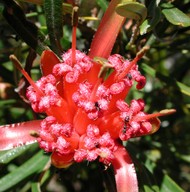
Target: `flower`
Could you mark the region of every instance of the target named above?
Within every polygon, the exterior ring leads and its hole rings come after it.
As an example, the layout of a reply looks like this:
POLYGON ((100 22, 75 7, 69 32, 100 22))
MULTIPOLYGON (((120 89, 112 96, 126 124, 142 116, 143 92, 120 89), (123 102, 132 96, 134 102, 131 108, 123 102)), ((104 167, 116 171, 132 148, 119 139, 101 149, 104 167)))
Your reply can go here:
MULTIPOLYGON (((101 71, 103 67, 100 61, 91 59, 88 55, 75 49, 75 63, 73 63, 72 48, 62 55, 62 60, 57 59, 57 63, 51 68, 53 69, 35 83, 30 79, 31 86, 27 90, 27 96, 34 111, 38 113, 46 113, 47 117, 42 121, 38 139, 39 145, 44 151, 52 153, 51 159, 53 164, 57 167, 66 167, 75 162, 80 162, 85 160, 90 161, 97 159, 107 165, 111 164, 115 157, 114 153, 120 145, 118 141, 126 141, 133 137, 149 134, 153 132, 153 126, 155 123, 158 129, 159 121, 156 117, 158 114, 152 116, 145 113, 144 110, 145 102, 141 99, 133 99, 129 104, 124 101, 131 87, 135 84, 137 89, 142 89, 146 81, 145 77, 139 72, 137 62, 143 54, 139 54, 133 61, 126 60, 121 56, 117 54, 109 56, 106 63, 112 70, 111 74, 107 78, 101 71)), ((48 65, 44 62, 50 61, 46 57, 50 55, 56 57, 53 52, 47 50, 43 53, 42 60, 42 65, 48 65)))

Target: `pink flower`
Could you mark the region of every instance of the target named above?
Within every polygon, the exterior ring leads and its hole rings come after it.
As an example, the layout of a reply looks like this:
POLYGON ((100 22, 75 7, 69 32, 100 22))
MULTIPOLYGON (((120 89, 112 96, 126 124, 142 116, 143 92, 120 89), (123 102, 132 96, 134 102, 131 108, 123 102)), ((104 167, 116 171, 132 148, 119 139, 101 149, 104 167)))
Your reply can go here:
MULTIPOLYGON (((143 135, 149 134, 153 131, 152 120, 159 126, 159 121, 156 117, 148 116, 144 111, 144 103, 143 99, 133 100, 128 104, 124 101, 131 87, 136 84, 137 89, 143 88, 146 80, 138 70, 136 62, 139 59, 138 56, 132 61, 125 60, 122 56, 116 54, 108 57, 107 63, 113 71, 106 79, 100 72, 102 67, 100 63, 96 62, 88 56, 80 51, 76 50, 75 62, 73 65, 72 56, 72 50, 69 50, 62 55, 62 61, 57 60, 57 62, 48 73, 35 83, 30 80, 31 84, 27 91, 27 96, 34 111, 38 113, 46 113, 47 117, 42 121, 38 140, 40 147, 47 152, 51 152, 52 163, 58 167, 66 167, 75 162, 80 162, 84 160, 92 161, 96 159, 106 164, 110 165, 115 157, 114 154, 118 147, 118 140, 125 141, 133 137, 137 137, 143 135)), ((54 53, 50 51, 44 51, 42 58, 42 64, 47 66, 49 62, 45 55, 55 57, 54 53)))

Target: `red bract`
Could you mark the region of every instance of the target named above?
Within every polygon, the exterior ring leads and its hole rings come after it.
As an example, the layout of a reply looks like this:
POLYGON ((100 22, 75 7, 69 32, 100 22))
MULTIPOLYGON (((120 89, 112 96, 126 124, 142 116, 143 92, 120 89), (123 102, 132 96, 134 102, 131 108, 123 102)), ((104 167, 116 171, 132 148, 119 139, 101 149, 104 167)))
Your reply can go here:
MULTIPOLYGON (((132 100, 129 104, 124 101, 131 87, 135 85, 137 89, 143 88, 146 82, 146 78, 139 73, 137 62, 144 54, 144 49, 131 61, 125 59, 120 55, 116 54, 109 56, 117 35, 125 18, 120 17, 113 11, 118 2, 113 0, 110 5, 94 38, 89 56, 75 49, 75 44, 74 42, 72 48, 62 55, 62 60, 59 60, 55 54, 49 50, 44 51, 41 57, 41 64, 43 77, 35 83, 19 65, 18 67, 31 84, 27 91, 27 96, 35 113, 45 113, 47 117, 32 128, 26 125, 26 130, 34 130, 38 132, 38 141, 39 145, 44 151, 52 153, 51 158, 53 165, 60 168, 67 167, 76 162, 80 162, 85 160, 90 161, 98 160, 108 166, 112 164, 115 171, 116 184, 118 192, 127 191, 138 191, 137 180, 133 164, 128 154, 121 143, 135 137, 150 134, 158 130, 161 122, 156 118, 175 111, 164 111, 154 114, 148 114, 144 112, 145 103, 142 99, 132 100), (107 76, 105 76, 105 68, 110 67, 113 71, 107 76), (110 37, 109 45, 105 45, 104 39, 110 37)), ((0 144, 0 149, 6 149, 6 142, 1 140, 0 144)), ((0 132, 5 136, 7 130, 2 127, 0 132)), ((77 33, 74 27, 73 34, 77 33)), ((8 142, 10 145, 11 141, 9 138, 8 142)))

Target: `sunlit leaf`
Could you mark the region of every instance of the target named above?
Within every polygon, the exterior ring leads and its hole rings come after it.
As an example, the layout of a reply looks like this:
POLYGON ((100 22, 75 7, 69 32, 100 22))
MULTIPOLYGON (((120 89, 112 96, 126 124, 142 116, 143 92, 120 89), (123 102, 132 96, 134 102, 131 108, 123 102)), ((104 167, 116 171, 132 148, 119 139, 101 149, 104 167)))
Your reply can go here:
POLYGON ((184 161, 188 163, 190 163, 190 155, 185 155, 178 153, 176 153, 176 156, 184 161))
POLYGON ((159 189, 159 187, 155 185, 151 186, 153 185, 146 185, 142 186, 144 187, 144 192, 154 192, 152 191, 156 192, 160 192, 159 189))
POLYGON ((147 9, 143 4, 136 2, 123 0, 122 2, 117 5, 116 10, 116 11, 118 14, 127 18, 138 20, 139 22, 143 22, 147 15, 147 9))
POLYGON ((186 192, 182 189, 181 188, 181 187, 176 184, 174 180, 173 180, 167 175, 165 175, 163 179, 160 192, 186 192))
POLYGON ((41 192, 40 185, 40 183, 38 182, 34 182, 33 184, 32 182, 31 192, 41 192))
POLYGON ((162 12, 165 16, 167 20, 171 23, 175 25, 180 25, 178 26, 186 27, 190 26, 190 17, 177 8, 173 7, 172 8, 164 9, 163 8, 162 12))
POLYGON ((26 145, 19 147, 9 150, 4 151, 0 151, 0 164, 4 164, 9 163, 9 162, 25 152, 26 151, 31 147, 37 144, 32 144, 30 145, 26 145))

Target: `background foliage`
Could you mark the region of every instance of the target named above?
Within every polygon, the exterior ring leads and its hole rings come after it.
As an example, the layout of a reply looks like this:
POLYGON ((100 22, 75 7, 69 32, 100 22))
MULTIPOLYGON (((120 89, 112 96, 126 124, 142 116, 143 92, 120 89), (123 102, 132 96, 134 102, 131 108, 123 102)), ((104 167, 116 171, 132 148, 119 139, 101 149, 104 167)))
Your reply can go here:
MULTIPOLYGON (((138 27, 134 21, 127 20, 116 42, 113 53, 119 53, 129 59, 134 57, 136 53, 145 45, 149 44, 150 48, 146 55, 139 63, 140 70, 147 77, 147 84, 141 92, 132 89, 127 99, 143 97, 147 105, 146 111, 151 112, 157 111, 167 108, 174 108, 178 111, 171 116, 161 117, 162 122, 160 130, 153 135, 131 140, 126 145, 134 161, 137 168, 140 190, 147 192, 151 191, 172 192, 190 191, 190 110, 190 16, 190 0, 185 0, 142 0, 148 10, 147 19, 138 27)), ((0 125, 32 120, 43 117, 34 113, 24 99, 24 89, 26 85, 22 88, 21 74, 15 69, 9 59, 9 54, 15 54, 35 80, 40 78, 39 57, 43 50, 48 46, 59 55, 64 51, 71 47, 71 7, 64 1, 59 0, 53 1, 47 0, 41 5, 21 1, 1 0, 0 5, 0 125)), ((98 163, 84 163, 73 165, 69 168, 58 170, 50 166, 48 155, 39 150, 37 144, 20 147, 16 149, 0 152, 0 191, 18 191, 22 192, 29 191, 35 192, 44 191, 60 192, 71 191, 93 192, 106 191, 106 184, 114 183, 111 169, 104 170, 98 163)), ((79 21, 77 36, 77 49, 88 52, 93 35, 106 8, 109 1, 103 0, 82 0, 80 4, 79 21)))

